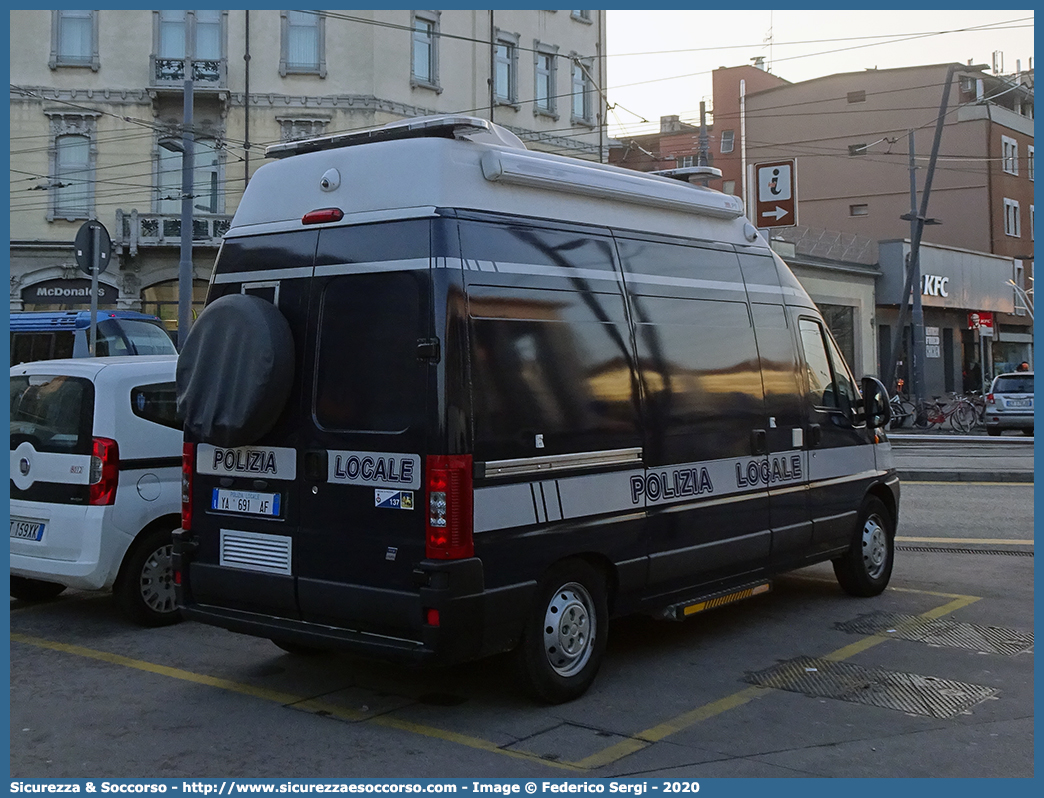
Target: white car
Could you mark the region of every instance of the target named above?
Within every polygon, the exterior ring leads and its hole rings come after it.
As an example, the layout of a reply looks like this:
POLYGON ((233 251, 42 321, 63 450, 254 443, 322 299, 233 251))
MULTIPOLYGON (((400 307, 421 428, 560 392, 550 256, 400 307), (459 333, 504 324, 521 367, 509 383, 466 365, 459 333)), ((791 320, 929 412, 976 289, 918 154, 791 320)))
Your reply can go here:
POLYGON ((134 621, 145 626, 160 626, 180 620, 174 597, 171 534, 180 527, 182 428, 176 413, 175 371, 177 355, 48 360, 11 367, 10 552, 11 596, 34 602, 55 597, 67 587, 82 589, 112 589, 123 612, 134 621))

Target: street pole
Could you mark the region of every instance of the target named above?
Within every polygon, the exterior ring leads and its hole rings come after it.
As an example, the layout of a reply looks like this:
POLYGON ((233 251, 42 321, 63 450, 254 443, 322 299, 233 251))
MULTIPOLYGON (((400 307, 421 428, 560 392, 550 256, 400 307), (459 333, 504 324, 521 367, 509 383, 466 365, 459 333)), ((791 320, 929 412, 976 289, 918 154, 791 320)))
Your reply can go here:
POLYGON ((91 301, 90 310, 91 318, 89 351, 92 357, 97 356, 96 346, 97 342, 98 287, 101 258, 101 228, 96 226, 91 230, 92 240, 91 275, 91 301))
POLYGON ((193 271, 192 252, 194 148, 193 121, 193 81, 191 77, 192 63, 186 60, 188 77, 184 82, 184 111, 183 132, 181 230, 179 274, 178 325, 178 350, 183 347, 188 334, 191 320, 192 282, 193 271))

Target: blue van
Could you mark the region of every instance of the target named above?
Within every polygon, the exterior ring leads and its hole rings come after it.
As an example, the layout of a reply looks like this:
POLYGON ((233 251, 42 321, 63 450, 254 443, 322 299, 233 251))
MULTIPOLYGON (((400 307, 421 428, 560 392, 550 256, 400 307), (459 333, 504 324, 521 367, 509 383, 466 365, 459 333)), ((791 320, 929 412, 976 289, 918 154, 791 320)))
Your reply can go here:
MULTIPOLYGON (((90 311, 70 311, 12 312, 10 316, 10 340, 11 366, 34 361, 89 356, 90 311)), ((98 312, 97 339, 97 356, 177 354, 173 341, 162 321, 157 317, 133 311, 107 310, 98 312)))

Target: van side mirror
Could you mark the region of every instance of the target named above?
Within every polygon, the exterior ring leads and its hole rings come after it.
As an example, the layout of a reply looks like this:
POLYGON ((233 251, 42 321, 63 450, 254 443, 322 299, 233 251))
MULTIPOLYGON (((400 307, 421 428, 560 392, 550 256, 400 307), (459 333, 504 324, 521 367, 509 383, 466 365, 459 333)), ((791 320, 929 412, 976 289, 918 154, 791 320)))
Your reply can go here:
POLYGON ((861 388, 863 396, 863 407, 865 420, 868 427, 874 429, 887 427, 891 419, 891 407, 887 390, 882 382, 873 376, 866 376, 861 379, 861 388))

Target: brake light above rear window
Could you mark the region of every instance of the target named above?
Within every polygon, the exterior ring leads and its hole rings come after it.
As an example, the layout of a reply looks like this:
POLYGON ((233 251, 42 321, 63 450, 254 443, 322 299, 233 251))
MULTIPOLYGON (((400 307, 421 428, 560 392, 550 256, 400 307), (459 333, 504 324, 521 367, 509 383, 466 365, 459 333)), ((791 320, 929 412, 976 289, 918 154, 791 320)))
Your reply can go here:
POLYGON ((474 556, 472 457, 468 455, 452 455, 448 456, 428 456, 426 462, 428 509, 426 544, 426 557, 433 559, 462 559, 474 556))
POLYGON ((119 473, 119 455, 117 442, 108 438, 93 437, 89 482, 89 504, 95 506, 104 506, 114 504, 116 495, 119 473))
POLYGON ((307 225, 342 221, 344 214, 340 208, 325 208, 311 211, 305 214, 302 218, 302 224, 307 225))
POLYGON ((187 531, 191 529, 192 515, 192 494, 195 452, 195 445, 190 443, 183 443, 182 473, 182 508, 181 512, 182 520, 182 529, 187 531))

